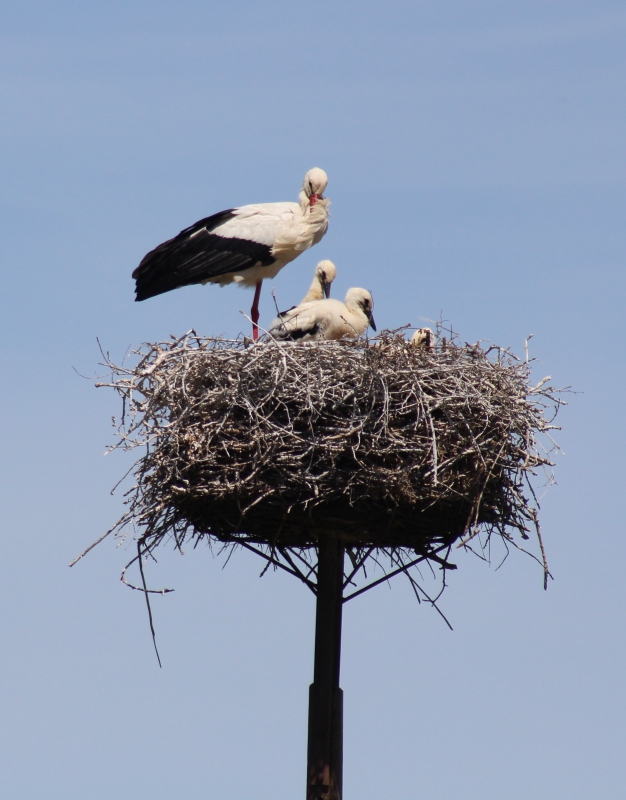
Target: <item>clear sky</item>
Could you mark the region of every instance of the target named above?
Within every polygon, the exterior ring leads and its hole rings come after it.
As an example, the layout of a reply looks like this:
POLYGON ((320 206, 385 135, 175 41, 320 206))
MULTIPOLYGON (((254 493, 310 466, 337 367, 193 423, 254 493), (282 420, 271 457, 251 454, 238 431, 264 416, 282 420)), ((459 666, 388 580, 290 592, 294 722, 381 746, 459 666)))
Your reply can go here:
MULTIPOLYGON (((131 345, 196 328, 199 333, 238 335, 252 294, 232 287, 191 287, 135 305, 130 274, 146 251, 203 216, 244 203, 296 199, 304 171, 317 164, 328 171, 332 218, 328 236, 274 280, 280 303, 291 304, 304 294, 317 259, 332 258, 339 268, 335 297, 354 284, 373 291, 378 328, 422 324, 443 314, 467 342, 485 338, 520 352, 529 333, 538 373, 579 390, 563 413, 556 486, 542 500, 542 522, 554 581, 544 593, 540 568, 517 553, 497 570, 460 551, 441 605, 455 629, 451 633, 432 609, 417 605, 402 579, 346 606, 342 677, 345 699, 345 798, 411 800, 622 800, 626 781, 623 462, 625 377, 623 359, 626 9, 622 3, 600 0, 295 2, 37 2, 8 0, 0 9, 0 317, 2 321, 0 633, 0 797, 10 800, 198 800, 215 797, 283 800, 304 797, 307 690, 312 674, 314 597, 287 575, 258 577, 262 564, 241 552, 226 567, 204 547, 182 556, 165 552, 150 573, 153 584, 177 589, 153 602, 163 668, 159 670, 150 642, 142 598, 117 580, 129 553, 108 540, 70 571, 66 564, 120 516, 124 497, 108 493, 130 463, 121 455, 103 456, 117 399, 83 377, 98 374, 98 339, 117 361, 131 345)), ((262 322, 273 314, 267 285, 261 306, 262 322)))

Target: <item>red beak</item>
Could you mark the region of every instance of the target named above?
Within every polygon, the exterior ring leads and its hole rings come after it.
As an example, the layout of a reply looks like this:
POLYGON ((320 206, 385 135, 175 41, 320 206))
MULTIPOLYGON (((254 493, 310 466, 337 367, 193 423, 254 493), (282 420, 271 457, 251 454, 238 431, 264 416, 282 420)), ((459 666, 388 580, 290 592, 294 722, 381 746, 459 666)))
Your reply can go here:
POLYGON ((321 195, 314 193, 310 195, 310 207, 313 207, 321 195))

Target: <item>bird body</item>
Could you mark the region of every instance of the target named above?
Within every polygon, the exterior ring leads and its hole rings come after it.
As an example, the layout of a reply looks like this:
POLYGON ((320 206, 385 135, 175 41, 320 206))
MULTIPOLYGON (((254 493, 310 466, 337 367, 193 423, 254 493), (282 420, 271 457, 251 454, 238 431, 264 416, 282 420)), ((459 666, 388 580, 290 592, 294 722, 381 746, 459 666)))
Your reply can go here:
POLYGON ((370 326, 376 330, 372 313, 373 305, 372 295, 366 290, 361 288, 350 288, 346 294, 345 303, 335 299, 327 299, 304 302, 275 319, 270 328, 270 333, 275 339, 301 341, 337 340, 344 338, 357 338, 370 326))
POLYGON ((328 225, 327 209, 329 201, 323 199, 310 209, 303 212, 299 203, 278 203, 251 205, 233 210, 233 217, 209 232, 226 240, 224 247, 232 248, 241 247, 245 257, 252 259, 257 256, 257 263, 200 280, 201 284, 216 283, 223 286, 233 282, 243 287, 255 286, 260 280, 274 278, 280 270, 304 251, 319 242, 325 233, 328 225), (254 242, 257 246, 251 254, 248 242, 254 242))
POLYGON ((180 232, 177 236, 159 245, 147 254, 132 274, 136 282, 136 301, 141 301, 186 285, 213 283, 224 285, 231 283, 256 287, 251 313, 254 340, 258 338, 258 306, 262 283, 265 278, 273 278, 287 264, 320 240, 327 230, 329 201, 322 195, 328 180, 325 171, 314 167, 305 176, 298 202, 255 204, 226 210, 205 218, 180 232))
POLYGON ((223 211, 201 220, 180 232, 177 236, 159 245, 145 256, 133 273, 136 284, 136 300, 141 301, 186 285, 213 283, 224 285, 233 282, 243 286, 254 286, 266 278, 273 278, 284 266, 321 239, 327 230, 329 201, 321 196, 327 182, 326 174, 316 167, 305 176, 305 183, 298 202, 283 202, 248 205, 223 211))

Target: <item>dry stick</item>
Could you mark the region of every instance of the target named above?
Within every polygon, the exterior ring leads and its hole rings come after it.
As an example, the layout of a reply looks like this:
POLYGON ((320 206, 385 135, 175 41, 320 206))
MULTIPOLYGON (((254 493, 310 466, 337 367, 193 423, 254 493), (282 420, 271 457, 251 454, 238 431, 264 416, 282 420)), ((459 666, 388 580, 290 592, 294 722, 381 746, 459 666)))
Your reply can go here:
POLYGON ((544 590, 547 590, 548 582, 548 577, 552 577, 552 576, 549 570, 546 552, 544 546, 541 530, 537 516, 536 515, 535 520, 536 531, 542 557, 543 566, 544 572, 544 590))
POLYGON ((539 504, 533 487, 529 483, 529 487, 535 501, 536 507, 534 510, 533 519, 542 557, 542 563, 544 571, 544 590, 547 590, 548 577, 553 577, 549 571, 546 552, 544 546, 537 511, 539 504))
POLYGON ((310 588, 315 594, 315 585, 305 577, 298 571, 291 569, 272 557, 253 547, 246 542, 242 541, 237 541, 236 543, 265 559, 272 564, 282 569, 292 575, 298 578, 310 588))
POLYGON ((74 560, 70 562, 69 567, 73 566, 80 560, 92 549, 97 545, 103 541, 108 535, 114 531, 119 528, 120 522, 118 521, 117 523, 98 539, 90 545, 78 556, 74 560))
POLYGON ((289 554, 287 550, 279 547, 278 550, 284 559, 286 560, 296 573, 301 576, 303 580, 308 580, 308 576, 315 571, 313 567, 307 564, 310 568, 306 576, 303 575, 303 574, 294 563, 289 554))
POLYGON ((465 545, 477 535, 479 529, 477 523, 481 503, 487 485, 493 474, 494 469, 497 464, 504 449, 508 442, 506 439, 502 445, 497 455, 493 460, 492 465, 485 479, 479 496, 474 507, 473 522, 471 522, 469 518, 465 529, 474 529, 474 532, 463 539, 457 544, 457 549, 465 545))
POLYGON ((453 627, 445 615, 437 605, 436 599, 431 599, 424 589, 416 581, 405 567, 405 573, 410 582, 411 587, 418 601, 421 602, 419 596, 420 591, 433 608, 434 608, 444 621, 451 631, 453 627))
POLYGON ((357 559, 356 565, 350 574, 346 577, 344 581, 343 587, 344 591, 346 588, 352 581, 358 572, 363 566, 375 548, 370 546, 364 556, 357 559))
MULTIPOLYGON (((145 594, 156 594, 163 595, 169 593, 176 591, 175 590, 166 588, 162 589, 148 589, 145 587, 136 586, 128 581, 125 576, 128 569, 139 559, 136 555, 131 561, 126 564, 120 575, 120 579, 127 587, 145 594)), ((144 550, 143 552, 151 555, 148 550, 144 550)))
POLYGON ((303 555, 296 550, 293 550, 293 554, 304 563, 308 570, 306 575, 307 579, 311 574, 315 574, 316 570, 316 565, 306 560, 303 555))
MULTIPOLYGON (((430 554, 428 554, 415 559, 402 567, 395 570, 390 573, 345 597, 343 600, 344 603, 356 597, 365 592, 407 570, 409 568, 430 558, 430 554)), ((446 548, 449 545, 443 545, 432 552, 434 553, 435 554, 446 548)))
POLYGON ((143 590, 146 602, 148 612, 149 622, 153 643, 159 666, 161 669, 162 666, 156 642, 156 638, 151 609, 149 598, 149 591, 147 588, 142 561, 142 553, 141 549, 142 541, 141 538, 137 543, 138 554, 136 558, 139 563, 139 568, 143 586, 143 590))

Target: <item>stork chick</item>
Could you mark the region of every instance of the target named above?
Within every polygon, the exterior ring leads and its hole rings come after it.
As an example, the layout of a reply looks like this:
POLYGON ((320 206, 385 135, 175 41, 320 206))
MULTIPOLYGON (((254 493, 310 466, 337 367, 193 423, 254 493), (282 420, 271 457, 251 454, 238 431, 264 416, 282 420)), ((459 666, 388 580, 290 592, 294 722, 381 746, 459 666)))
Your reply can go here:
POLYGON ((411 345, 428 350, 431 350, 434 345, 435 339, 433 331, 427 327, 422 328, 418 328, 414 333, 410 341, 411 345))
POLYGON ((307 293, 301 302, 302 305, 307 302, 320 300, 330 297, 330 288, 332 283, 336 277, 336 267, 332 261, 326 259, 319 262, 316 267, 313 280, 307 293))
POLYGON ((358 338, 370 326, 376 330, 373 314, 373 300, 370 292, 362 288, 350 288, 347 293, 344 302, 333 299, 328 299, 303 303, 273 321, 269 332, 275 339, 300 341, 323 340, 338 340, 344 338, 358 338))

